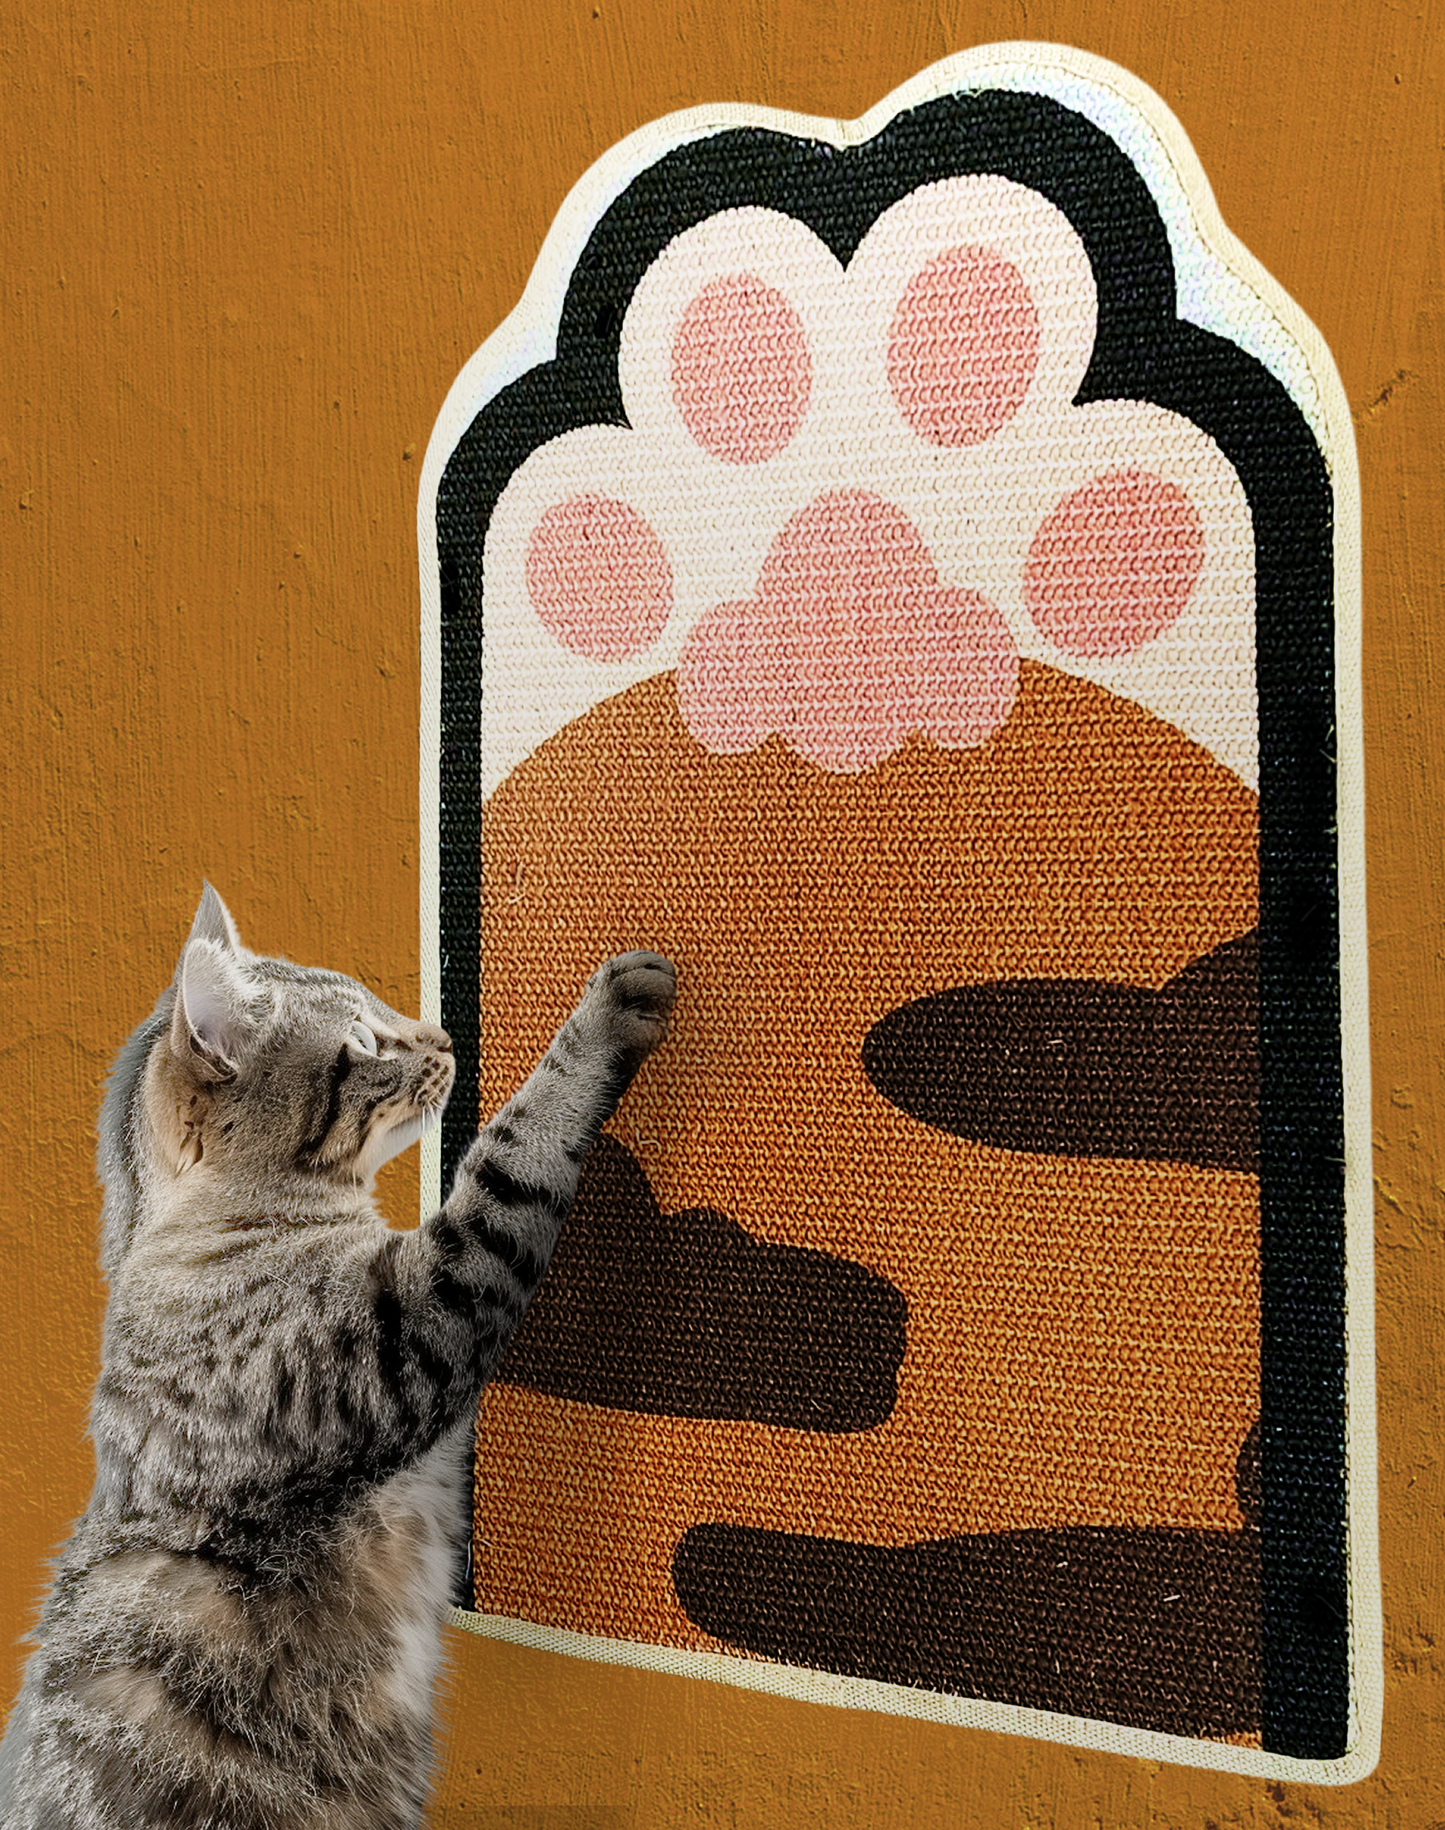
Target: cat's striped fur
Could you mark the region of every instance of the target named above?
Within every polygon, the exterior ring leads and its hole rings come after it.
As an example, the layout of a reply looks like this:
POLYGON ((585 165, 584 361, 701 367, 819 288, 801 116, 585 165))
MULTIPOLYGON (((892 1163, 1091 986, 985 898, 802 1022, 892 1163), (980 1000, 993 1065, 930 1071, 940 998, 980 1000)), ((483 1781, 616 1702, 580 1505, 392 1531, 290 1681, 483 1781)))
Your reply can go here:
POLYGON ((438 1117, 454 1077, 446 1034, 400 1017, 351 979, 246 953, 219 898, 207 887, 173 984, 120 1054, 102 1111, 103 1263, 111 1288, 92 1426, 98 1472, 91 1502, 62 1553, 0 1759, 0 1826, 19 1830, 414 1830, 425 1810, 441 1625, 466 1532, 470 1431, 477 1396, 545 1268, 588 1148, 639 1064, 665 1034, 675 985, 671 966, 653 953, 624 954, 598 970, 537 1071, 472 1144, 442 1211, 412 1233, 389 1232, 371 1201, 374 1171, 438 1117))

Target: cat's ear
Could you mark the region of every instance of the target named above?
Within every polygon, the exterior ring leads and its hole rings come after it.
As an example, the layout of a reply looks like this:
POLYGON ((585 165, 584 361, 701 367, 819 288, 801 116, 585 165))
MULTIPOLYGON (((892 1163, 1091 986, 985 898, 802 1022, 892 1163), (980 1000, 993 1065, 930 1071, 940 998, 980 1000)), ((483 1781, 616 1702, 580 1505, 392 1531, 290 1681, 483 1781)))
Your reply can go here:
POLYGON ((238 961, 227 944, 205 937, 187 940, 176 975, 176 996, 169 1043, 176 1058, 201 1080, 212 1083, 234 1078, 256 1026, 252 1010, 253 992, 238 961))
POLYGON ((220 896, 208 882, 203 880, 203 892, 187 941, 209 940, 238 955, 245 955, 235 923, 220 896))

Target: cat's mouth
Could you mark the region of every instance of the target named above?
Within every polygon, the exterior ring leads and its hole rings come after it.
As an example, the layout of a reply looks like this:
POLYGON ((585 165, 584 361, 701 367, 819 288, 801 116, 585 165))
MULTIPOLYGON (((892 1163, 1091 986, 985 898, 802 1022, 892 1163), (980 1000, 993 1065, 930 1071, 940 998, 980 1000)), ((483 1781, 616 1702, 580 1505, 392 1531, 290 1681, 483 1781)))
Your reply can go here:
POLYGON ((405 1150, 435 1128, 446 1105, 455 1080, 455 1063, 449 1054, 429 1050, 413 1084, 399 1089, 391 1098, 377 1104, 369 1114, 358 1154, 359 1161, 373 1170, 405 1150))
POLYGON ((376 1114, 369 1133, 358 1154, 358 1165, 364 1171, 374 1174, 382 1165, 412 1146, 434 1129, 439 1121, 452 1085, 454 1073, 447 1073, 417 1089, 408 1097, 398 1099, 390 1109, 376 1114))

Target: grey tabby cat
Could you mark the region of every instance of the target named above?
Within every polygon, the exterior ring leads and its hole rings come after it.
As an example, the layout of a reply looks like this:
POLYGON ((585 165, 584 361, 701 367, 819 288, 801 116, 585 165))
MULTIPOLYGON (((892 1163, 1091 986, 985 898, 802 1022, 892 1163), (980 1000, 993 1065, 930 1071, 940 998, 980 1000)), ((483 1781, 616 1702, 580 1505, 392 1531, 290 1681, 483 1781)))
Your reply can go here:
POLYGON ((652 953, 623 954, 597 971, 536 1072, 471 1145, 443 1210, 413 1233, 390 1232, 372 1204, 375 1171, 437 1121, 455 1075, 446 1033, 402 1018, 349 978, 247 953, 220 899, 208 884, 172 985, 120 1053, 102 1109, 99 1162, 105 1193, 102 1261, 111 1289, 92 1424, 98 1476, 88 1508, 63 1552, 0 1758, 0 1826, 17 1830, 412 1830, 422 1821, 431 1764, 431 1701, 443 1620, 466 1531, 470 1433, 477 1396, 543 1273, 591 1143, 641 1062, 665 1035, 676 986, 672 966, 652 953))

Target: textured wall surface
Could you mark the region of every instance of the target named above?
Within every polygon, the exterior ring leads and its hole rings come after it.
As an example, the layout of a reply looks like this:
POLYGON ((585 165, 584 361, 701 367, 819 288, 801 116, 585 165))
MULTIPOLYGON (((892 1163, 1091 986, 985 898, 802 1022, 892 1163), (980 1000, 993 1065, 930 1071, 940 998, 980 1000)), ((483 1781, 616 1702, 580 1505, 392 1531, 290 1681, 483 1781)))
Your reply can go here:
MULTIPOLYGON (((1229 224, 1324 332, 1354 408, 1365 499, 1365 646, 1379 1297, 1381 1493, 1388 1680, 1382 1765, 1349 1792, 1258 1784, 574 1662, 458 1635, 437 1825, 602 1830, 604 1826, 1075 1827, 1349 1825, 1435 1830, 1445 1821, 1438 1343, 1445 1306, 1442 926, 1445 489, 1442 479, 1441 11, 1428 0, 1345 0, 1254 9, 1237 0, 940 0, 536 0, 524 8, 230 0, 213 7, 18 0, 0 16, 0 391, 0 710, 6 870, 0 876, 0 1361, 4 1555, 0 1594, 5 1693, 48 1555, 86 1499, 91 1463, 83 1431, 104 1296, 94 1265, 93 1123, 108 1058, 167 981, 205 873, 221 888, 252 945, 354 972, 403 1009, 418 1002, 416 488, 421 453, 451 378, 513 304, 566 189, 607 146, 659 113, 720 97, 852 118, 928 62, 973 44, 1018 37, 1062 39, 1126 65, 1161 94, 1190 133, 1229 224)), ((399 1164, 384 1189, 398 1214, 416 1209, 416 1168, 399 1164)))

